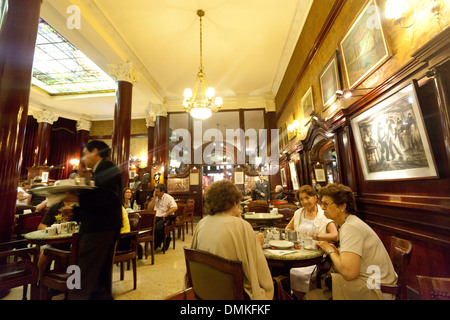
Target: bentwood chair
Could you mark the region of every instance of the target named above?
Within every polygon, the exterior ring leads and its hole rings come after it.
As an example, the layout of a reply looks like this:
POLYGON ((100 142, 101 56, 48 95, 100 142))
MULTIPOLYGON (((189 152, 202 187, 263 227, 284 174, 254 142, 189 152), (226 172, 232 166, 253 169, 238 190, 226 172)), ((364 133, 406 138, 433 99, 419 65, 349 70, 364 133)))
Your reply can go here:
POLYGON ((188 233, 188 224, 190 221, 192 234, 193 234, 193 220, 195 209, 195 200, 193 199, 188 199, 186 203, 185 215, 186 233, 188 233))
POLYGON ((29 232, 36 231, 44 216, 46 212, 46 210, 43 211, 30 213, 26 214, 22 214, 18 215, 18 216, 15 233, 16 233, 16 237, 19 241, 19 239, 23 239, 23 234, 25 234, 29 232))
POLYGON ((255 201, 251 201, 248 205, 248 212, 263 213, 268 213, 269 211, 269 205, 267 201, 263 200, 253 200, 255 201))
POLYGON ((175 249, 175 236, 176 222, 176 218, 175 214, 171 214, 166 217, 166 220, 164 230, 164 240, 162 246, 162 251, 164 255, 166 253, 165 252, 168 247, 166 248, 166 243, 168 239, 171 235, 172 233, 173 249, 175 249))
POLYGON ((62 250, 50 247, 44 249, 44 253, 53 263, 49 263, 47 269, 41 272, 41 276, 39 284, 40 290, 40 300, 45 300, 49 299, 48 292, 48 288, 65 294, 65 299, 71 299, 71 294, 73 291, 68 289, 67 285, 67 281, 71 274, 67 273, 67 267, 70 265, 77 265, 78 253, 79 253, 80 235, 76 232, 72 237, 70 250, 62 250))
POLYGON ((113 266, 116 262, 120 264, 120 280, 124 280, 124 262, 132 261, 133 273, 133 281, 134 291, 137 287, 137 256, 138 234, 140 223, 141 216, 138 212, 129 213, 130 227, 131 231, 127 233, 120 234, 116 242, 114 249, 113 262, 113 266))
POLYGON ((31 300, 38 300, 38 279, 39 271, 36 263, 31 259, 39 254, 37 247, 28 248, 25 246, 29 243, 25 240, 16 241, 5 242, 0 244, 0 291, 22 286, 23 286, 23 300, 27 300, 27 293, 28 285, 31 285, 31 289, 30 296, 31 300), (10 258, 14 256, 14 260, 10 258))
POLYGON ((396 298, 400 300, 406 300, 406 296, 407 290, 406 286, 407 280, 407 274, 408 268, 410 261, 412 249, 412 242, 408 240, 403 239, 392 236, 391 239, 390 250, 389 254, 395 270, 398 276, 397 285, 381 285, 381 290, 382 292, 396 295, 396 298))
POLYGON ((154 235, 156 216, 156 210, 143 210, 138 212, 141 216, 140 220, 138 232, 139 232, 138 237, 138 243, 144 243, 144 251, 145 257, 147 260, 149 246, 150 244, 150 252, 153 265, 154 263, 154 235))
POLYGON ((202 300, 245 300, 243 284, 243 270, 241 261, 232 261, 207 252, 195 249, 188 249, 185 247, 184 249, 188 281, 188 286, 193 288, 196 298, 202 300))
POLYGON ((417 277, 419 285, 420 293, 422 300, 450 300, 450 278, 445 278, 422 276, 418 275, 417 277))
POLYGON ((185 239, 185 214, 186 204, 184 203, 179 203, 177 204, 178 208, 175 212, 175 218, 176 218, 175 222, 175 226, 178 232, 178 238, 180 238, 180 230, 182 234, 182 241, 186 240, 185 239))

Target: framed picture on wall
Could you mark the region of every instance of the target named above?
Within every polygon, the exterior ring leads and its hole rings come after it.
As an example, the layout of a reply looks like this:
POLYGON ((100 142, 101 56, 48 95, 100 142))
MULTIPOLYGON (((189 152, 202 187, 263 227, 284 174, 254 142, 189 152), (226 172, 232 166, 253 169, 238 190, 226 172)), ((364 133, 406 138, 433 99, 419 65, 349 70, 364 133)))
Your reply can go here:
POLYGON ((199 185, 199 173, 197 172, 192 172, 188 175, 190 175, 189 183, 194 186, 199 185))
POLYGON ((351 120, 361 167, 365 180, 396 180, 413 179, 436 178, 438 174, 426 129, 416 93, 418 85, 414 82, 351 120))
POLYGON ((234 175, 235 180, 235 184, 244 184, 244 172, 240 171, 239 172, 235 172, 234 175))
POLYGON ((316 181, 319 182, 326 182, 325 170, 322 168, 318 168, 314 169, 315 173, 316 181))
POLYGON ((281 178, 282 184, 283 187, 287 187, 287 180, 286 175, 285 168, 281 168, 280 171, 281 178))
POLYGON ((303 116, 303 123, 307 122, 310 118, 311 114, 314 110, 314 106, 313 97, 312 87, 310 87, 301 100, 301 108, 303 116))
POLYGON ((325 110, 336 100, 337 96, 336 95, 336 91, 341 90, 340 78, 339 74, 338 61, 337 56, 338 52, 336 51, 322 72, 320 76, 320 80, 321 94, 323 106, 323 110, 325 110))
POLYGON ((286 127, 288 128, 287 130, 288 140, 290 140, 294 138, 295 137, 295 133, 294 132, 290 132, 289 129, 289 125, 293 124, 294 120, 294 116, 293 113, 291 113, 288 118, 287 122, 286 123, 286 127))
POLYGON ((366 4, 344 37, 340 44, 345 77, 349 88, 354 88, 367 78, 373 72, 383 64, 390 56, 390 51, 387 45, 384 32, 382 27, 380 9, 376 0, 369 0, 366 4))
POLYGON ((293 190, 299 190, 298 176, 297 174, 296 165, 294 161, 290 161, 289 164, 290 169, 291 179, 293 186, 293 190))

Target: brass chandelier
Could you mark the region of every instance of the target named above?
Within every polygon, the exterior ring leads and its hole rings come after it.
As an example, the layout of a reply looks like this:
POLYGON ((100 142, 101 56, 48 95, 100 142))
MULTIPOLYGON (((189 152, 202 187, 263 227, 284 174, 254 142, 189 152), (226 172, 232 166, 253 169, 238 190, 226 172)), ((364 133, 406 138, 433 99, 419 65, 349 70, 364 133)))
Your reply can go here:
POLYGON ((199 71, 197 75, 196 83, 193 92, 190 88, 185 89, 183 105, 186 111, 194 118, 203 120, 211 117, 212 113, 219 111, 223 103, 222 98, 220 97, 215 97, 215 93, 214 88, 207 86, 202 60, 203 55, 202 54, 202 18, 206 13, 202 10, 198 10, 197 13, 200 19, 200 64, 199 71), (198 92, 200 89, 200 95, 201 95, 197 101, 198 92))

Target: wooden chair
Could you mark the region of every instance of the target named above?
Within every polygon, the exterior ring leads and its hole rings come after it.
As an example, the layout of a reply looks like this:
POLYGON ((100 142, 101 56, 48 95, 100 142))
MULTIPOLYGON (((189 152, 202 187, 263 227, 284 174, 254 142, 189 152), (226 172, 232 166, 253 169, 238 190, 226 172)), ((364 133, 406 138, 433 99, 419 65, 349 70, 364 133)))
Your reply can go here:
POLYGON ((390 250, 389 254, 395 270, 398 276, 397 285, 381 285, 381 292, 388 293, 396 295, 397 299, 402 300, 406 300, 406 296, 407 290, 406 286, 407 276, 407 272, 410 260, 412 249, 412 242, 408 240, 403 239, 392 236, 391 239, 390 250))
POLYGON ((193 220, 195 209, 195 200, 193 199, 188 199, 186 204, 185 215, 186 233, 188 233, 188 224, 190 221, 192 234, 193 234, 193 220))
POLYGON ((31 259, 39 254, 37 247, 25 248, 28 243, 25 239, 19 241, 13 241, 2 243, 0 245, 0 291, 22 286, 23 286, 23 300, 27 300, 27 293, 28 285, 31 285, 30 300, 38 300, 38 281, 39 271, 36 263, 31 259), (14 257, 14 259, 10 259, 10 257, 14 257))
POLYGON ((450 278, 445 278, 422 276, 418 275, 417 277, 419 285, 420 293, 422 300, 450 300, 450 278))
POLYGON ((275 226, 279 228, 285 228, 293 217, 295 212, 297 209, 298 208, 293 209, 292 207, 281 207, 279 208, 278 209, 278 213, 283 215, 283 219, 280 221, 274 223, 274 227, 275 226))
POLYGON ((185 239, 185 214, 186 204, 184 203, 178 203, 178 208, 175 213, 175 219, 176 217, 175 224, 175 228, 177 229, 178 233, 178 238, 180 238, 180 233, 182 233, 182 241, 186 240, 185 239))
POLYGON ((243 274, 242 263, 239 261, 231 261, 204 251, 193 249, 184 249, 188 280, 188 287, 192 287, 195 293, 196 298, 202 300, 245 300, 243 284, 243 274))
POLYGON ((23 234, 25 234, 29 232, 36 231, 44 216, 46 212, 45 210, 43 211, 30 213, 28 214, 22 214, 18 216, 15 233, 16 233, 16 237, 18 240, 23 239, 23 234))
POLYGON ((114 249, 113 262, 113 266, 116 262, 120 264, 120 280, 122 281, 124 278, 124 262, 132 261, 133 273, 133 281, 134 291, 137 287, 137 255, 138 235, 140 224, 141 215, 137 212, 133 212, 129 214, 130 227, 131 231, 127 233, 120 234, 116 242, 114 249))
POLYGON ((169 236, 172 234, 173 248, 174 250, 175 248, 175 236, 176 222, 176 218, 175 213, 171 215, 167 216, 165 225, 164 230, 164 240, 162 246, 162 250, 163 254, 165 254, 166 248, 166 242, 169 236))
POLYGON ((156 210, 143 210, 138 212, 141 216, 139 225, 138 234, 138 243, 144 243, 144 252, 146 260, 148 256, 148 247, 150 244, 150 250, 151 254, 152 264, 154 264, 154 235, 156 216, 156 210))
POLYGON ((254 200, 249 203, 247 207, 248 207, 248 212, 263 213, 268 213, 269 211, 269 205, 267 201, 263 200, 254 200))
POLYGON ((78 257, 80 239, 80 235, 76 233, 72 235, 71 243, 71 247, 70 251, 66 250, 62 250, 50 247, 43 250, 44 254, 52 261, 56 261, 53 265, 53 269, 50 269, 52 264, 49 262, 47 270, 42 272, 39 284, 40 290, 40 300, 45 300, 49 299, 48 294, 48 288, 53 289, 57 291, 65 293, 66 299, 70 299, 72 291, 67 288, 67 281, 70 275, 66 272, 69 265, 76 265, 78 257))

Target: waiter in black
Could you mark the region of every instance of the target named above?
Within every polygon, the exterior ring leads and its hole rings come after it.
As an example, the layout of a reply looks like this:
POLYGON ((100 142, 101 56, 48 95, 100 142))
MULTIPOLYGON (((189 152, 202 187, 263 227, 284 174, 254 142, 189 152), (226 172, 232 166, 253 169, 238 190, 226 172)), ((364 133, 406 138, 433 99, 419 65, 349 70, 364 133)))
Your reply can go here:
POLYGON ((78 197, 79 207, 74 209, 75 219, 81 223, 80 230, 81 241, 77 265, 81 268, 81 289, 74 292, 73 298, 83 300, 103 300, 112 299, 111 286, 111 277, 114 246, 122 226, 122 206, 121 202, 122 182, 121 170, 112 162, 108 160, 111 154, 111 150, 107 144, 101 141, 93 140, 88 143, 83 150, 82 160, 87 167, 92 169, 91 185, 95 185, 94 190, 81 190, 78 197))

